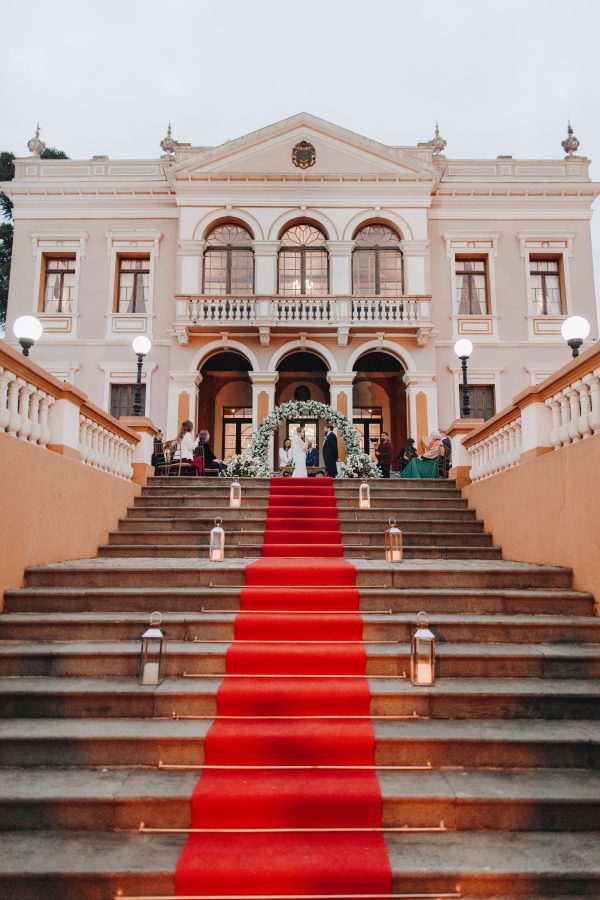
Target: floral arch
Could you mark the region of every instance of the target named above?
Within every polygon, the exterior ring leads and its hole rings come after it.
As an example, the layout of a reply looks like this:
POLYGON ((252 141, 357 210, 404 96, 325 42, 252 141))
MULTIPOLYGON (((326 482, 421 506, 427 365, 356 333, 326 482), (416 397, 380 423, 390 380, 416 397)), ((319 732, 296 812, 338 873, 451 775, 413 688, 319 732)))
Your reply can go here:
POLYGON ((355 478, 381 478, 381 471, 375 462, 365 453, 361 453, 356 431, 348 418, 330 405, 310 400, 304 401, 287 402, 277 407, 264 419, 262 424, 253 435, 250 444, 244 452, 233 457, 227 464, 226 474, 235 477, 270 477, 273 473, 266 456, 270 439, 277 428, 284 422, 290 419, 315 418, 324 419, 337 428, 344 442, 346 453, 346 459, 341 465, 338 477, 355 478))

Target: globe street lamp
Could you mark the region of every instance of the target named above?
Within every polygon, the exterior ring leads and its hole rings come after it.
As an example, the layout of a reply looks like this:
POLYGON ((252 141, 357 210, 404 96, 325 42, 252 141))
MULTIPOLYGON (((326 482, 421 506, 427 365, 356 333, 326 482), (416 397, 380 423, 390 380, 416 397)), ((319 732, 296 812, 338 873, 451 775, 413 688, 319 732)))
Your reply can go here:
POLYGON ((36 318, 29 315, 25 315, 16 319, 13 326, 13 331, 22 348, 22 354, 29 357, 29 350, 41 336, 43 331, 43 327, 40 321, 36 318))
POLYGON ((579 354, 579 350, 590 331, 590 324, 584 317, 578 316, 571 316, 563 322, 561 329, 561 333, 563 337, 572 350, 572 356, 576 358, 579 354))
POLYGON ((469 418, 471 414, 470 405, 469 389, 467 377, 467 362, 473 350, 473 345, 470 340, 464 338, 458 340, 454 346, 454 351, 461 361, 462 367, 463 384, 462 399, 462 405, 461 414, 462 418, 469 418))
POLYGON ((140 335, 134 338, 132 342, 133 349, 137 356, 137 376, 134 399, 133 416, 142 416, 142 369, 144 356, 148 354, 152 345, 150 340, 146 336, 140 335))

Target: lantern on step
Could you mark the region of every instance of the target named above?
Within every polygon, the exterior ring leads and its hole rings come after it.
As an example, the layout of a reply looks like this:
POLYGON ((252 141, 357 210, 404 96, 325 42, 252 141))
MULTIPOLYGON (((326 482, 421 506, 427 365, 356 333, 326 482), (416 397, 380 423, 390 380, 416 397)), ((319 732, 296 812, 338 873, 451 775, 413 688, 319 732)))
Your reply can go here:
POLYGON ((359 491, 359 509, 371 509, 370 492, 370 487, 367 482, 363 482, 360 486, 359 491))
POLYGON ((435 681, 435 652, 436 645, 435 636, 428 626, 428 615, 422 611, 417 614, 417 629, 412 637, 411 646, 411 657, 410 662, 411 680, 413 684, 422 686, 433 685, 435 681))
POLYGON ((242 500, 242 492, 240 483, 237 480, 231 483, 230 490, 229 504, 230 508, 240 508, 242 500))
POLYGON ((141 649, 139 661, 138 680, 141 685, 158 685, 164 678, 164 664, 166 649, 166 636, 160 627, 162 619, 161 612, 152 612, 150 619, 150 625, 143 634, 141 640, 141 649))
POLYGON ((403 562, 403 539, 401 530, 396 527, 396 520, 390 517, 389 522, 389 527, 385 534, 385 557, 387 562, 403 562))
POLYGON ((215 525, 210 533, 209 556, 210 561, 215 562, 220 562, 224 560, 225 533, 222 527, 222 518, 215 518, 215 525))

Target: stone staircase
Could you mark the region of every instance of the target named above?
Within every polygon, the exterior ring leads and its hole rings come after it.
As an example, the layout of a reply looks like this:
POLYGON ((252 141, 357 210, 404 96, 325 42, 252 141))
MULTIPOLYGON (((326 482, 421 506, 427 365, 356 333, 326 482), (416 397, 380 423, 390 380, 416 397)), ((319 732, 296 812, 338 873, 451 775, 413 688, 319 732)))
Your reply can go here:
MULTIPOLYGON (((600 897, 600 625, 590 595, 573 591, 569 570, 504 561, 452 482, 372 482, 372 509, 357 511, 357 483, 336 483, 345 556, 355 561, 360 592, 385 828, 440 828, 446 830, 386 834, 396 893, 459 894, 463 897, 600 897), (416 611, 427 609, 439 642, 439 679, 432 688, 417 688, 404 678, 416 611), (383 561, 383 533, 393 514, 405 535, 406 561, 393 567, 383 561)), ((213 717, 247 561, 260 554, 268 491, 265 482, 247 481, 242 510, 229 510, 227 479, 154 479, 95 558, 29 569, 24 589, 8 592, 0 637, 0 815, 0 900, 111 900, 119 889, 131 896, 172 895, 174 867, 186 837, 184 833, 139 834, 139 824, 184 830, 189 824, 189 800, 203 760, 203 742, 213 717), (141 633, 153 609, 160 609, 169 639, 166 680, 156 688, 138 686, 134 678, 141 633), (220 566, 207 562, 208 533, 217 514, 223 516, 228 559, 220 566)))

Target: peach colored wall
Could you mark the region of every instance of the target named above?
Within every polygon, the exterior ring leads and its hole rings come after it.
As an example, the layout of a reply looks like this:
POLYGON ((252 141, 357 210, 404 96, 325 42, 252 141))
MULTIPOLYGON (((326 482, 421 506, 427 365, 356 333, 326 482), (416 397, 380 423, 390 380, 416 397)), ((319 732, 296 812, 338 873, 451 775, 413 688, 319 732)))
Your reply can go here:
POLYGON ((575 588, 592 592, 599 603, 600 599, 600 519, 597 500, 600 495, 600 434, 530 461, 517 467, 465 487, 464 494, 502 550, 505 558, 520 561, 573 567, 575 588))
POLYGON ((71 559, 96 556, 98 546, 107 540, 108 531, 117 527, 118 519, 141 491, 139 486, 42 448, 26 443, 0 432, 0 470, 6 473, 20 473, 20 477, 5 477, 2 487, 2 515, 0 527, 0 599, 6 589, 22 586, 24 567, 71 559))

